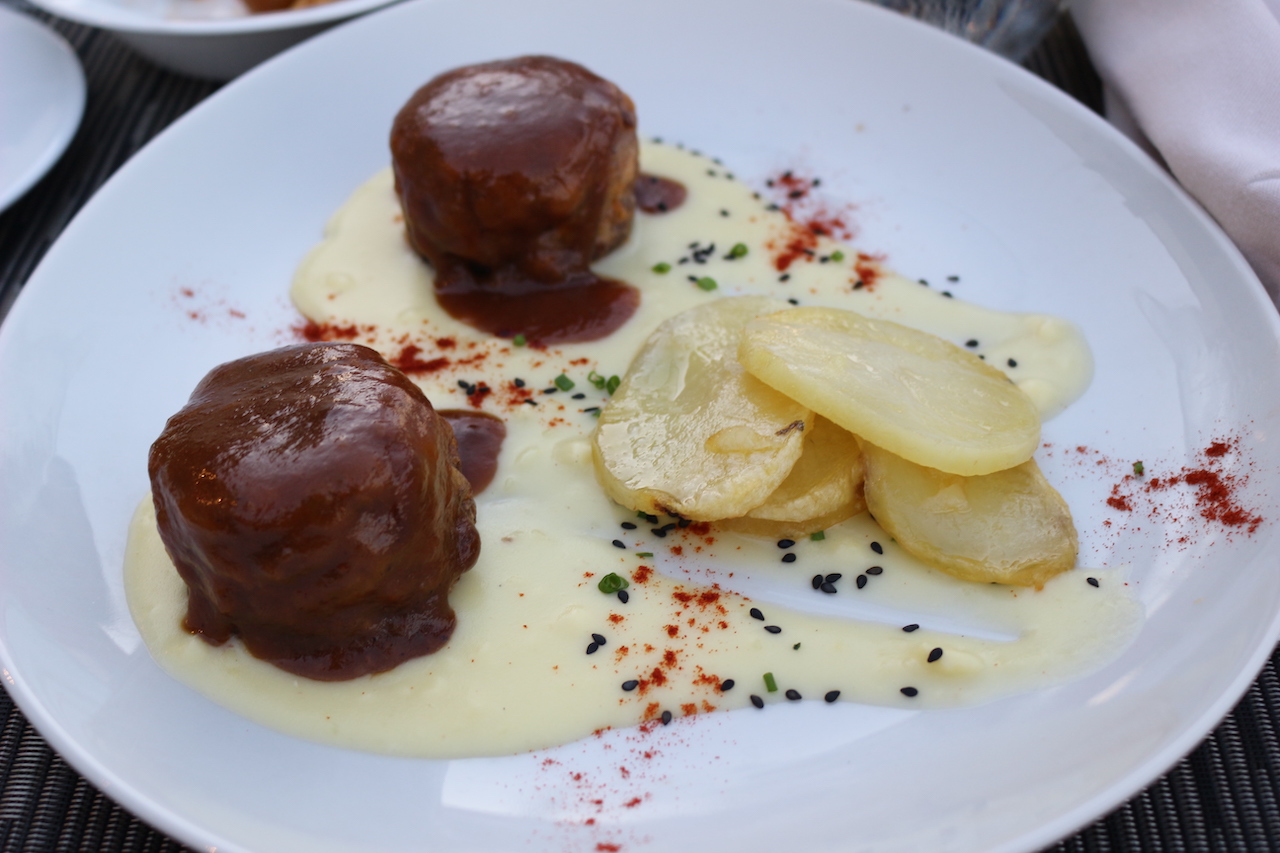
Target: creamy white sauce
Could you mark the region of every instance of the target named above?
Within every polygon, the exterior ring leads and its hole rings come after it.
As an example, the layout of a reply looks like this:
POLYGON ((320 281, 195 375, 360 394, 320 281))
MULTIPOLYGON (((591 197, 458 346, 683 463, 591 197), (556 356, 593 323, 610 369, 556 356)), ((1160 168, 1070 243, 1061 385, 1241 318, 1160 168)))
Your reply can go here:
POLYGON ((852 250, 844 262, 799 261, 782 284, 766 247, 789 226, 711 161, 667 146, 643 146, 644 170, 679 180, 690 189, 687 204, 671 214, 637 217, 632 239, 595 268, 641 288, 642 305, 630 322, 606 341, 536 349, 487 338, 441 313, 432 295, 430 272, 407 247, 388 170, 355 192, 296 275, 292 296, 304 315, 357 329, 355 340, 377 346, 392 359, 410 345, 419 360, 447 359, 437 371, 415 376, 437 408, 467 407, 464 383, 486 382, 494 391, 475 403, 505 419, 509 428, 496 479, 476 500, 483 553, 450 595, 459 626, 445 649, 382 674, 336 684, 294 677, 250 656, 235 641, 215 648, 181 630, 186 591, 159 542, 148 500, 131 525, 125 576, 131 611, 152 654, 174 676, 250 719, 302 737, 375 752, 428 757, 499 755, 569 742, 602 728, 630 726, 668 710, 675 716, 750 706, 750 696, 785 704, 788 689, 811 701, 838 690, 839 700, 908 707, 955 706, 1040 688, 1088 672, 1120 653, 1142 615, 1118 571, 1076 569, 1035 591, 961 582, 924 567, 902 551, 864 514, 783 551, 773 542, 697 527, 656 536, 647 523, 604 499, 592 470, 588 439, 595 422, 587 409, 608 399, 586 379, 591 371, 621 375, 646 336, 667 316, 721 295, 753 292, 849 308, 922 328, 960 344, 975 338, 989 363, 1005 368, 1048 417, 1083 392, 1093 371, 1087 346, 1074 326, 1051 317, 1007 314, 971 306, 884 270, 873 288, 853 289, 852 250), (627 604, 595 586, 610 571, 633 579, 627 604), (705 264, 679 262, 694 241, 717 244, 705 264), (810 577, 841 572, 837 596, 812 590, 810 577), (541 393, 562 373, 577 384, 571 392, 541 393), (854 578, 874 565, 883 569, 858 590, 854 578), (715 278, 715 291, 698 289, 687 276, 715 278), (750 247, 745 258, 723 259, 736 242, 750 247), (595 653, 585 653, 594 633, 607 640, 595 653), (772 673, 778 692, 768 692, 763 674, 772 673), (660 261, 673 265, 665 275, 651 270, 660 261))

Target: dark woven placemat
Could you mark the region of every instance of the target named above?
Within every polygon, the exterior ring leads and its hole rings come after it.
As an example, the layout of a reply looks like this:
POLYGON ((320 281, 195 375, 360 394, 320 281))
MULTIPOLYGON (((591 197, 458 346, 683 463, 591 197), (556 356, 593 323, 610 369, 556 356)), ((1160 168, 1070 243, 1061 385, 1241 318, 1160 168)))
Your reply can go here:
MULTIPOLYGON (((1280 681, 1277 677, 1275 654, 1241 703, 1199 748, 1136 798, 1079 834, 1050 848, 1061 853, 1162 853, 1168 851, 1280 851, 1280 739, 1280 681)), ((108 34, 51 18, 14 0, 2 1, 51 25, 74 46, 85 68, 89 96, 83 123, 64 157, 34 189, 0 216, 0 318, 4 315, 42 256, 77 210, 120 165, 157 133, 219 87, 168 73, 147 64, 108 34)), ((6 853, 177 853, 186 849, 147 826, 95 789, 53 752, 7 696, 0 694, 0 849, 6 853)), ((1066 19, 1024 64, 1096 110, 1101 108, 1101 87, 1070 21, 1066 19)))

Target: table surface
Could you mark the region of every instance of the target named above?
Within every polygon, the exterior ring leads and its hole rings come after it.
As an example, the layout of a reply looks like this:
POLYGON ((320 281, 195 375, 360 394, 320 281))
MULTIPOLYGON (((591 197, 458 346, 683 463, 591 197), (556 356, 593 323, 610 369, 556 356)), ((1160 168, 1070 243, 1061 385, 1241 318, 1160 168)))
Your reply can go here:
MULTIPOLYGON (((1280 683, 1277 651, 1238 706, 1198 748, 1137 797, 1051 851, 1280 851, 1280 683)), ((51 25, 74 47, 85 70, 88 87, 87 107, 79 132, 58 164, 24 197, 0 215, 0 319, 5 314, 45 252, 73 216, 113 172, 161 130, 219 88, 219 84, 182 77, 150 65, 108 34, 50 17, 17 0, 0 1, 51 25)), ((170 853, 187 849, 156 831, 104 796, 53 752, 4 692, 0 696, 0 851, 99 851, 103 853, 170 853)), ((1023 64, 1096 110, 1101 110, 1102 88, 1070 19, 1066 17, 1023 64)))

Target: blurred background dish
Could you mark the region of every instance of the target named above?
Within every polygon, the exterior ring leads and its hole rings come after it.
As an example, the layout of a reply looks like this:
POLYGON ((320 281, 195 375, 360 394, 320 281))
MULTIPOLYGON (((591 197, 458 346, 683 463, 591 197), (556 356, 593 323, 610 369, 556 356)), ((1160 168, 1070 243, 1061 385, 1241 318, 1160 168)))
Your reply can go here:
POLYGON ((0 212, 16 201, 53 166, 74 136, 83 112, 85 101, 85 79, 76 55, 61 37, 28 16, 0 5, 0 212))
MULTIPOLYGON (((214 80, 229 80, 275 54, 331 26, 389 4, 395 0, 337 0, 254 15, 242 0, 31 0, 36 5, 50 13, 75 22, 108 30, 148 59, 169 70, 199 78, 214 80)), ((268 4, 272 0, 254 0, 268 4)))

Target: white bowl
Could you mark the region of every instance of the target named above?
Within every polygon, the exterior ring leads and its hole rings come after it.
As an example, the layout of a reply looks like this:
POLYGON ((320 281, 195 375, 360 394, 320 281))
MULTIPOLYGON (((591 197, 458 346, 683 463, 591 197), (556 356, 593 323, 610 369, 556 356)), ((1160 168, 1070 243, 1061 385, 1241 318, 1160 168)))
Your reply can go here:
POLYGON ((389 4, 396 0, 339 0, 308 8, 250 15, 240 0, 31 0, 36 5, 62 18, 110 31, 148 59, 169 70, 211 80, 229 80, 275 54, 331 26, 389 4))

